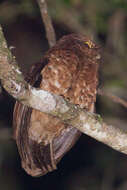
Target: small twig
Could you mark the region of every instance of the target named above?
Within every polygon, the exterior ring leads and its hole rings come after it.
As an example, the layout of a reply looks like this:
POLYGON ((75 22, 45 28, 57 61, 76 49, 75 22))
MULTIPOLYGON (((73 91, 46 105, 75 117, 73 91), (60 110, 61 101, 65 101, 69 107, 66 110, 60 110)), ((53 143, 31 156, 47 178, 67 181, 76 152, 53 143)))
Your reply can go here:
POLYGON ((127 101, 124 100, 120 98, 115 95, 113 95, 110 93, 106 92, 101 89, 98 89, 98 94, 102 96, 105 96, 112 100, 114 102, 120 104, 126 108, 127 108, 127 101))
POLYGON ((40 8, 41 15, 45 26, 46 34, 48 41, 50 47, 54 46, 56 42, 56 38, 54 29, 52 23, 51 19, 48 13, 48 9, 47 7, 46 0, 37 0, 38 4, 40 8))

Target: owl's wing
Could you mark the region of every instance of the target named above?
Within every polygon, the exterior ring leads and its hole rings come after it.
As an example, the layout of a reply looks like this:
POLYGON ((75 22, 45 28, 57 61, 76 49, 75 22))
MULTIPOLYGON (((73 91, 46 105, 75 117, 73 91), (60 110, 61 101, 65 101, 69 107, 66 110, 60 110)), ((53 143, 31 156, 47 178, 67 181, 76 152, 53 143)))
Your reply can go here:
MULTIPOLYGON (((21 104, 17 101, 14 108, 13 119, 14 138, 15 138, 17 144, 21 159, 22 163, 22 167, 26 170, 27 173, 33 176, 37 176, 46 174, 49 171, 56 169, 56 167, 52 160, 53 156, 51 155, 52 153, 52 144, 50 143, 46 145, 43 145, 43 143, 37 143, 29 138, 28 130, 29 132, 31 114, 33 109, 29 108, 28 107, 21 104)), ((40 73, 43 67, 44 63, 38 63, 31 67, 31 68, 29 73, 26 78, 27 82, 34 86, 39 86, 40 80, 42 80, 40 73)))
MULTIPOLYGON (((70 148, 74 145, 76 141, 79 137, 81 133, 76 129, 72 127, 68 127, 68 128, 63 130, 58 136, 52 139, 47 143, 45 143, 46 139, 46 135, 42 140, 42 141, 38 143, 29 137, 29 130, 31 126, 31 115, 33 111, 33 109, 29 108, 28 107, 23 105, 18 102, 16 102, 13 115, 13 119, 14 137, 16 140, 22 163, 22 167, 24 168, 27 173, 33 176, 37 176, 44 175, 48 172, 52 171, 56 169, 56 164, 70 148)), ((39 88, 42 77, 40 73, 44 66, 48 61, 44 59, 42 63, 38 63, 32 66, 29 73, 26 78, 26 81, 30 83, 32 85, 39 88)), ((45 119, 45 117, 42 118, 45 119)))

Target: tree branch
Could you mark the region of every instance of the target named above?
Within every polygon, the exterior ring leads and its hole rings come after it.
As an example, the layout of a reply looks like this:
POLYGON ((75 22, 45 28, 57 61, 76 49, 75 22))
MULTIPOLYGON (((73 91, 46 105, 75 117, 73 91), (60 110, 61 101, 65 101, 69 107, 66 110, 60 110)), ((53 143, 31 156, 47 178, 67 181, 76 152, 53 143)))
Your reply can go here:
POLYGON ((22 74, 19 68, 16 63, 15 57, 13 57, 10 51, 7 47, 7 45, 3 34, 1 26, 0 29, 0 75, 1 83, 8 93, 25 105, 29 106, 42 112, 44 112, 50 114, 59 118, 64 122, 75 127, 85 134, 89 135, 97 140, 102 142, 115 149, 126 154, 127 154, 127 132, 113 126, 109 126, 104 123, 101 118, 101 117, 96 114, 89 113, 75 105, 71 104, 67 101, 65 100, 61 97, 48 92, 43 90, 33 88, 33 87, 26 83, 22 74))
POLYGON ((102 96, 105 96, 112 100, 112 101, 121 105, 125 107, 126 109, 127 107, 127 101, 124 100, 118 97, 117 96, 105 91, 105 90, 100 89, 99 88, 97 93, 102 96))
POLYGON ((37 0, 38 4, 40 8, 41 16, 43 20, 45 26, 46 34, 48 41, 50 47, 54 46, 56 42, 55 32, 53 27, 51 19, 48 13, 48 9, 47 7, 46 0, 37 0))

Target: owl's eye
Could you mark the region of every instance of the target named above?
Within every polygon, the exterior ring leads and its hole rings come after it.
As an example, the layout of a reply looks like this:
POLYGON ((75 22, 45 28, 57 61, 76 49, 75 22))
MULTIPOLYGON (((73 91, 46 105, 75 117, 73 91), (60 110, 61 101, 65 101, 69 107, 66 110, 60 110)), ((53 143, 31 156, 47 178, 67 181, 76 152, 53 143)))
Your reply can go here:
POLYGON ((85 44, 90 48, 94 48, 95 46, 93 42, 89 40, 84 42, 86 43, 85 44))

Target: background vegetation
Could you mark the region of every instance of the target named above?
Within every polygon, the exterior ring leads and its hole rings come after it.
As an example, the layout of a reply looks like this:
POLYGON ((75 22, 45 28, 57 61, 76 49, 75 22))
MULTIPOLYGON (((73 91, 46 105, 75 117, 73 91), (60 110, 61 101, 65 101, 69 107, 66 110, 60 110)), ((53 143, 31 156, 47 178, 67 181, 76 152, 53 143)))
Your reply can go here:
MULTIPOLYGON (((58 166, 58 170, 39 178, 33 178, 29 176, 22 170, 20 160, 15 143, 12 138, 12 117, 14 101, 2 88, 2 93, 0 93, 0 189, 11 190, 45 189, 78 190, 127 190, 127 156, 119 153, 87 136, 83 135, 75 146, 62 160, 58 166)), ((62 36, 73 32, 85 34, 90 36, 101 45, 103 54, 102 59, 102 63, 100 67, 100 82, 99 87, 103 88, 109 92, 113 93, 127 100, 127 27, 127 0, 47 0, 50 15, 51 15, 57 36, 57 40, 62 36)), ((0 23, 2 23, 6 38, 10 47, 15 47, 11 50, 16 57, 19 64, 25 74, 28 70, 31 64, 40 60, 44 53, 48 48, 44 27, 41 18, 39 9, 35 0, 0 0, 0 23)), ((96 111, 101 114, 108 123, 113 124, 119 127, 126 128, 127 120, 126 114, 127 110, 121 106, 113 103, 108 99, 104 97, 97 97, 96 111)))

